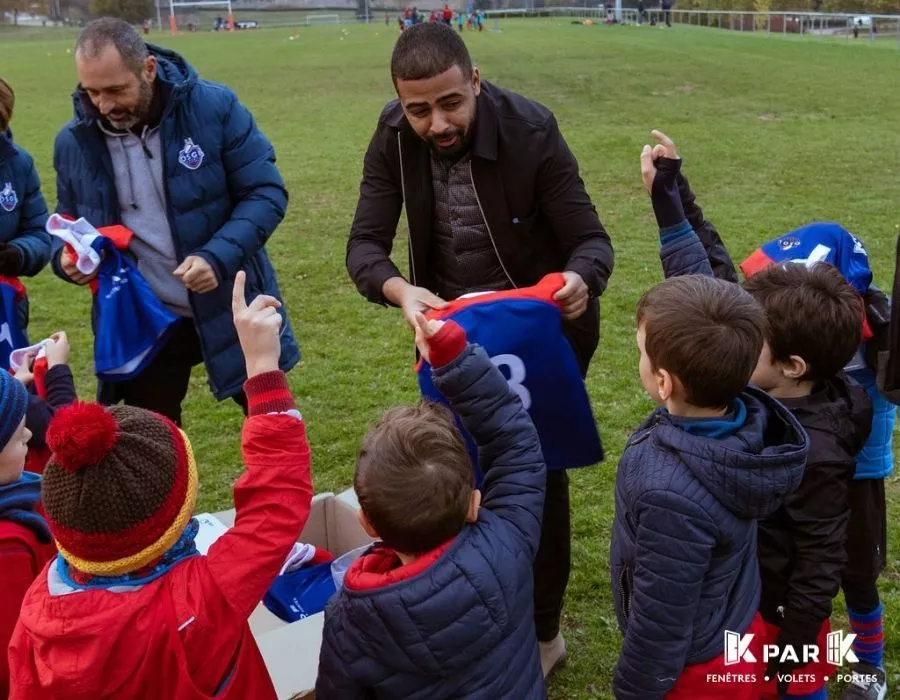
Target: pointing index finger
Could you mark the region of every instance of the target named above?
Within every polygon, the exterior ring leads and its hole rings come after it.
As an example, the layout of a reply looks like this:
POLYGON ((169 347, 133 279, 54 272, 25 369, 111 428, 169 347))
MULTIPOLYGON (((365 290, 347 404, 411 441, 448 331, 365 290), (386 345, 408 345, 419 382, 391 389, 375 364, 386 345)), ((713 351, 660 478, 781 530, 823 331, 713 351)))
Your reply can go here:
POLYGON ((233 313, 236 314, 247 309, 245 293, 246 273, 243 271, 239 271, 236 276, 233 291, 232 305, 233 313))
POLYGON ((675 145, 671 138, 664 133, 658 130, 652 130, 651 134, 666 150, 670 158, 675 155, 675 145))

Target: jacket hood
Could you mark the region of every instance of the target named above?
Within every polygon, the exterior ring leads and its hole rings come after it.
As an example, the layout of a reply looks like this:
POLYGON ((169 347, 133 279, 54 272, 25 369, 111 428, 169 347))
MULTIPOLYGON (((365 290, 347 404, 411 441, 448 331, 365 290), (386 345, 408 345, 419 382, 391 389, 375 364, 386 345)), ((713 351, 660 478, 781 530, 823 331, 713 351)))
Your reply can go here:
POLYGON ((0 162, 3 162, 14 157, 17 153, 13 138, 12 130, 8 128, 5 132, 0 132, 0 162))
POLYGON ((784 406, 761 390, 750 387, 740 396, 746 407, 746 419, 743 426, 727 437, 717 439, 694 435, 677 426, 671 416, 659 410, 654 416, 659 423, 652 436, 664 450, 668 448, 680 455, 691 472, 719 502, 738 517, 759 519, 775 511, 787 494, 795 490, 801 482, 809 448, 809 439, 799 422, 784 406))
POLYGON ((35 585, 49 587, 49 596, 27 596, 21 610, 19 620, 33 650, 34 662, 38 668, 52 669, 52 673, 39 673, 40 686, 46 697, 63 697, 80 700, 95 696, 96 688, 110 689, 109 697, 134 697, 140 694, 140 685, 148 680, 152 655, 135 651, 135 639, 146 640, 146 648, 158 648, 153 639, 164 634, 167 626, 161 618, 159 605, 136 605, 129 599, 138 593, 122 591, 118 593, 94 590, 74 592, 57 576, 55 558, 39 576, 35 585))
MULTIPOLYGON (((165 105, 164 114, 168 113, 177 103, 183 99, 199 78, 195 69, 179 54, 171 50, 148 43, 147 47, 151 55, 157 58, 157 88, 163 92, 165 105)), ((77 122, 91 122, 96 120, 101 116, 79 84, 73 94, 74 116, 77 122)))
POLYGON ((871 401, 864 388, 841 373, 827 380, 817 383, 809 396, 793 399, 785 399, 783 403, 811 436, 811 449, 808 462, 852 460, 863 448, 871 431, 873 410, 871 401))
MULTIPOLYGON (((456 675, 492 651, 520 621, 514 602, 521 585, 516 580, 517 566, 494 568, 486 556, 459 556, 464 549, 484 552, 490 546, 477 542, 485 537, 481 527, 468 526, 433 564, 409 578, 374 589, 356 590, 346 587, 333 600, 331 614, 346 620, 339 635, 354 643, 361 652, 398 674, 425 675, 442 678, 456 675)), ((478 518, 480 522, 497 518, 483 508, 478 518)))

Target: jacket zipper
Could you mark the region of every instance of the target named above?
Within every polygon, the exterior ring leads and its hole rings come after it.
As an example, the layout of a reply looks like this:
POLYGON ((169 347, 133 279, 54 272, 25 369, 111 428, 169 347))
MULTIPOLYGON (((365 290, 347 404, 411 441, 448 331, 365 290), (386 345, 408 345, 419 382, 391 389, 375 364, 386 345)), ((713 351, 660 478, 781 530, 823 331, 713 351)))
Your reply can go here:
POLYGON ((659 416, 655 414, 650 423, 641 433, 630 438, 626 445, 626 449, 638 444, 647 438, 659 424, 659 416))
MULTIPOLYGON (((182 263, 185 257, 176 230, 168 183, 168 173, 166 153, 166 142, 163 138, 163 121, 169 114, 164 114, 160 121, 161 158, 162 178, 163 187, 166 203, 166 213, 176 251, 182 263)), ((203 336, 197 324, 198 313, 191 293, 188 289, 188 299, 193 315, 192 321, 194 324, 205 365, 207 355, 203 336)), ((209 371, 207 377, 211 390, 215 396, 220 392, 209 371)), ((224 282, 220 279, 220 285, 224 282)))
POLYGON ((623 583, 623 580, 626 575, 626 568, 623 568, 619 576, 618 586, 619 588, 620 598, 622 602, 622 608, 625 619, 629 618, 630 612, 630 600, 626 594, 625 587, 623 583))
POLYGON ((410 275, 413 286, 417 286, 412 236, 411 237, 412 229, 409 213, 408 201, 406 196, 405 179, 402 150, 401 133, 398 132, 397 136, 398 140, 398 150, 400 167, 401 181, 401 192, 404 206, 406 210, 408 227, 408 231, 407 235, 410 260, 410 275))
POLYGON ((483 210, 482 206, 475 182, 473 170, 470 163, 469 172, 470 170, 470 179, 481 216, 484 222, 491 242, 499 263, 505 275, 513 288, 518 288, 509 273, 500 255, 496 244, 487 218, 483 210))

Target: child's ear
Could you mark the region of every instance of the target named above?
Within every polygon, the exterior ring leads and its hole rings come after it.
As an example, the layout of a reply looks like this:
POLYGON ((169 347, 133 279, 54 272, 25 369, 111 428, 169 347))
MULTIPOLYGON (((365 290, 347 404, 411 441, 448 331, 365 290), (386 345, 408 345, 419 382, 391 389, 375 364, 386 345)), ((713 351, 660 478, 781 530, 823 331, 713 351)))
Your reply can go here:
POLYGON ((782 363, 782 373, 787 378, 796 381, 800 381, 803 376, 809 371, 809 367, 805 360, 801 357, 796 355, 791 355, 787 361, 782 363))
POLYGON ((677 380, 671 373, 664 369, 659 369, 654 371, 657 384, 657 390, 660 400, 664 402, 671 398, 675 390, 677 384, 677 380))
POLYGON ((480 490, 474 489, 471 494, 469 505, 469 507, 466 518, 466 522, 470 523, 474 523, 477 521, 478 513, 480 507, 482 494, 480 490))
POLYGON ((357 516, 360 524, 369 536, 376 539, 380 539, 378 534, 366 516, 361 508, 357 510, 357 516))

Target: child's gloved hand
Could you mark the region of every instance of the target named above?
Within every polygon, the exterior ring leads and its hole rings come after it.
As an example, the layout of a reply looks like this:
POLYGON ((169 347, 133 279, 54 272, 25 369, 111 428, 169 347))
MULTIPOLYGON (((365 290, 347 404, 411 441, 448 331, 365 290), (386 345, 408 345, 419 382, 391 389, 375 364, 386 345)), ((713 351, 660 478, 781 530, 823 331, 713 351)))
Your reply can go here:
POLYGON ((681 160, 677 153, 674 142, 662 132, 655 130, 650 133, 659 142, 656 146, 644 145, 641 155, 641 169, 644 185, 651 197, 659 228, 665 228, 679 224, 686 219, 679 190, 678 176, 681 168, 681 160))
POLYGON ((70 349, 69 341, 65 332, 61 331, 50 337, 45 345, 44 350, 46 355, 48 368, 60 365, 68 364, 70 349))
POLYGON ((446 365, 454 359, 465 349, 467 342, 465 333, 461 326, 454 321, 427 320, 423 314, 417 312, 415 336, 417 348, 424 359, 435 368, 446 365))
POLYGON ((279 370, 279 362, 281 350, 280 338, 283 319, 278 310, 282 305, 280 301, 268 295, 258 295, 248 306, 245 293, 246 274, 242 271, 237 274, 233 290, 232 306, 234 323, 245 359, 248 378, 268 372, 279 370))
POLYGON ((23 261, 23 257, 21 251, 15 246, 10 245, 5 242, 0 242, 0 275, 11 277, 17 277, 21 272, 21 268, 23 261))

